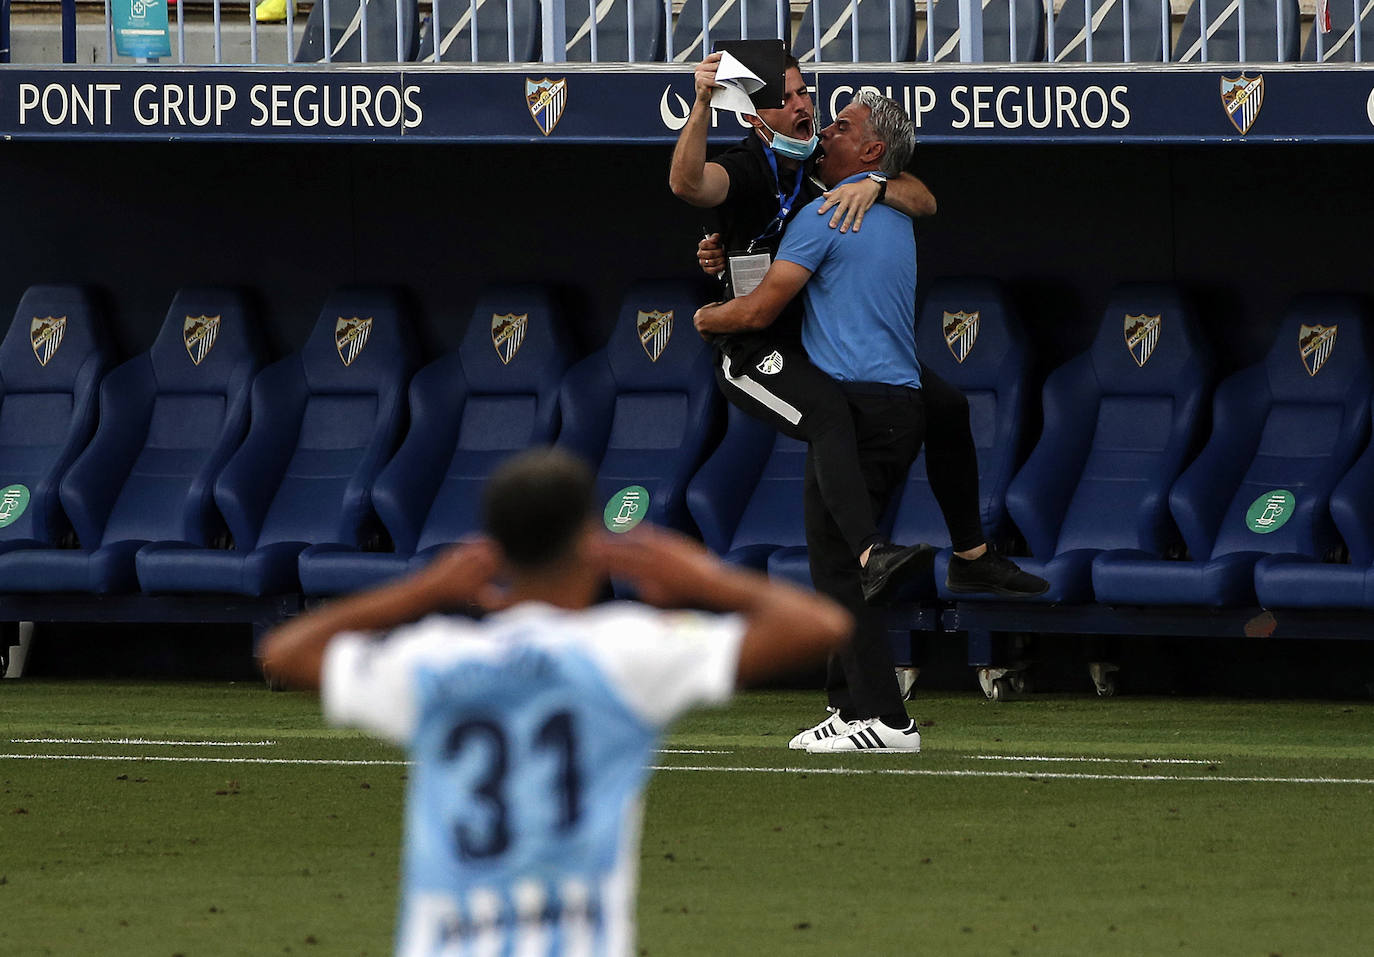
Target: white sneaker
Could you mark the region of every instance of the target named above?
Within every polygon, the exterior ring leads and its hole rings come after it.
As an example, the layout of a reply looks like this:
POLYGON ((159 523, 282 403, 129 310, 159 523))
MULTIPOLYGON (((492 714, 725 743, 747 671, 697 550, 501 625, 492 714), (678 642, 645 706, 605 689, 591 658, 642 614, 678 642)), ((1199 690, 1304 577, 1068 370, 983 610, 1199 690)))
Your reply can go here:
POLYGON ((883 724, 879 718, 849 723, 839 734, 816 740, 804 746, 809 753, 838 753, 857 752, 880 753, 915 753, 920 751, 921 738, 913 719, 908 729, 904 731, 893 729, 883 724))
POLYGON ((827 707, 828 714, 826 718, 816 725, 797 734, 789 742, 788 749, 797 750, 807 750, 809 745, 817 741, 829 739, 846 732, 852 726, 861 722, 849 722, 841 719, 837 709, 827 707))

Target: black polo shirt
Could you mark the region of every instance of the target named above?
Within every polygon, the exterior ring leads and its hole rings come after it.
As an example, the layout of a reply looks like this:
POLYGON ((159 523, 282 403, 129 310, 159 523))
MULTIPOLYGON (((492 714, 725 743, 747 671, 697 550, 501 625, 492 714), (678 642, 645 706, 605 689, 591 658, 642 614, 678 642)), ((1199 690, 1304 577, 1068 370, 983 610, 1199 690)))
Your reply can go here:
MULTIPOLYGON (((766 155, 769 148, 758 134, 751 132, 747 137, 711 160, 721 166, 729 176, 730 186, 726 199, 717 209, 724 248, 729 252, 742 251, 768 228, 780 211, 779 193, 788 199, 797 185, 796 175, 802 176, 801 187, 787 217, 788 223, 807 204, 822 194, 824 188, 812 177, 814 160, 808 160, 796 171, 779 170, 780 186, 766 155)), ((772 236, 756 245, 756 250, 766 249, 771 254, 775 254, 780 244, 783 229, 777 229, 772 236)))

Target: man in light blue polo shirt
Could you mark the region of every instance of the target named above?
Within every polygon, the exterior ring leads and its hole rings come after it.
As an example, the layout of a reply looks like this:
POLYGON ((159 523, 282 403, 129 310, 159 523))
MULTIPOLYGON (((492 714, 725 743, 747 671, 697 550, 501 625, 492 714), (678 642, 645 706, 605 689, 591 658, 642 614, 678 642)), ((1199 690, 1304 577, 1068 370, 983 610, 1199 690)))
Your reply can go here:
MULTIPOLYGON (((702 333, 729 333, 766 328, 799 291, 804 297, 803 343, 814 365, 836 380, 845 394, 855 424, 860 464, 875 515, 882 515, 920 449, 925 427, 913 323, 917 253, 911 219, 888 206, 874 205, 860 229, 846 233, 829 229, 824 218, 804 211, 790 224, 776 258, 761 283, 749 295, 699 309, 694 322, 702 333)), ((827 679, 830 716, 792 740, 791 746, 814 752, 919 752, 920 736, 901 699, 882 615, 864 602, 858 565, 820 495, 815 470, 809 456, 805 487, 805 522, 812 577, 817 589, 841 602, 858 624, 851 645, 832 656, 827 679)), ((857 95, 820 135, 824 153, 815 170, 828 189, 869 176, 895 176, 908 165, 914 146, 914 129, 901 106, 868 90, 857 95)))

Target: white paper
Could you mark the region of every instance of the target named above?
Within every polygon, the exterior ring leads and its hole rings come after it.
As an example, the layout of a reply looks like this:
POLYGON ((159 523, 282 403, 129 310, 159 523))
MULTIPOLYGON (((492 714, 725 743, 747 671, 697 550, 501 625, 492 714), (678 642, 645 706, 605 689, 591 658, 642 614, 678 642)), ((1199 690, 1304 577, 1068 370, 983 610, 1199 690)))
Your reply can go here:
POLYGON ((763 253, 730 256, 728 261, 730 270, 732 291, 736 297, 748 295, 759 285, 771 264, 771 257, 767 252, 763 253))
POLYGON ((711 104, 712 109, 756 116, 757 109, 750 99, 750 94, 766 86, 766 82, 750 70, 736 57, 729 52, 723 52, 717 68, 716 79, 718 86, 712 93, 711 104))

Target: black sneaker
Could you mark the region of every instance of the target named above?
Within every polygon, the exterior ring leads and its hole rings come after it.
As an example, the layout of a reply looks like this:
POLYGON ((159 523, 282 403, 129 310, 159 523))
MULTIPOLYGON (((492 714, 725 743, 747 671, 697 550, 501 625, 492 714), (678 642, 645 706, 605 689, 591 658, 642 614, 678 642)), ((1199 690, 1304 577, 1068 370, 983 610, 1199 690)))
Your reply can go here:
POLYGON ((1049 581, 1021 570, 1013 561, 998 554, 989 548, 985 554, 974 560, 968 560, 951 555, 946 580, 946 588, 952 593, 990 593, 1010 597, 1030 597, 1044 594, 1050 587, 1049 581))
POLYGON ((896 586, 920 574, 931 572, 934 562, 935 550, 932 546, 924 543, 905 547, 888 543, 873 545, 869 553, 868 563, 859 571, 865 601, 872 604, 888 600, 896 586))

